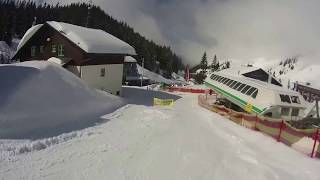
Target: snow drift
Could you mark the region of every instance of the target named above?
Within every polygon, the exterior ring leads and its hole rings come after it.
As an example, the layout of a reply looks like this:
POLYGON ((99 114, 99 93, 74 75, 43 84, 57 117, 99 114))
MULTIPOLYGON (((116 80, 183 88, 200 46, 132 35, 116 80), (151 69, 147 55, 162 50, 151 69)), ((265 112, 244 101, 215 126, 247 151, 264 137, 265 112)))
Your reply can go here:
POLYGON ((112 112, 125 104, 123 100, 118 97, 92 89, 85 84, 77 77, 70 72, 52 63, 46 62, 34 61, 32 62, 26 62, 13 65, 4 65, 0 66, 0 92, 1 96, 0 107, 0 138, 38 138, 47 137, 82 128, 87 127, 101 120, 100 116, 112 112))

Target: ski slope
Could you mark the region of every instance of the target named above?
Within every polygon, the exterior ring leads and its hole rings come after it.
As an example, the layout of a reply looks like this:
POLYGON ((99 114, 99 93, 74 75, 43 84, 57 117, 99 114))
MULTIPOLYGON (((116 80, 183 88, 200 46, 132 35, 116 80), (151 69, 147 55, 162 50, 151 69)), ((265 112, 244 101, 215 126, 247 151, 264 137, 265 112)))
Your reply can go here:
MULTIPOLYGON (((174 106, 169 108, 152 107, 141 102, 129 104, 113 113, 102 117, 109 121, 77 132, 82 136, 75 136, 60 143, 39 151, 33 151, 21 154, 10 152, 9 146, 16 147, 27 142, 11 140, 0 140, 0 179, 72 179, 76 180, 83 179, 106 179, 110 180, 143 179, 161 180, 166 179, 211 179, 264 180, 276 179, 283 180, 315 180, 320 179, 320 161, 307 157, 264 135, 241 127, 227 120, 220 116, 198 106, 196 95, 180 94, 167 95, 178 97, 174 106)), ((157 91, 151 92, 141 89, 146 98, 157 95, 157 91)), ((135 96, 128 86, 127 88, 128 96, 135 96)))

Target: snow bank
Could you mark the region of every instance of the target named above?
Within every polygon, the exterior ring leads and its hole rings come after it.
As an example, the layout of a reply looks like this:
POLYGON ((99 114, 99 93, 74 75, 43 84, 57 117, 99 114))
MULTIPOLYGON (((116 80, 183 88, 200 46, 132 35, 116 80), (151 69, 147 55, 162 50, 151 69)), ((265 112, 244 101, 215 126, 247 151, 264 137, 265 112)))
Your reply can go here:
MULTIPOLYGON (((30 153, 15 154, 11 155, 0 151, 0 179, 12 180, 21 179, 66 179, 70 180, 91 179, 125 180, 132 179, 149 179, 156 180, 171 179, 234 180, 320 180, 320 161, 304 155, 286 146, 263 134, 241 127, 219 115, 197 106, 197 99, 195 95, 183 94, 181 99, 177 100, 172 108, 150 107, 138 105, 130 105, 117 112, 109 122, 94 127, 91 135, 72 138, 65 143, 56 144, 40 151, 36 150, 30 153)), ((40 142, 33 142, 25 147, 35 149, 44 147, 40 142)), ((133 92, 132 96, 137 96, 133 92)))
POLYGON ((77 77, 68 71, 53 63, 45 62, 36 61, 32 62, 27 62, 10 65, 4 65, 0 66, 0 86, 1 84, 0 93, 2 98, 0 102, 0 138, 37 138, 48 137, 84 127, 87 127, 101 120, 100 116, 111 112, 125 104, 121 99, 115 96, 89 88, 77 77))

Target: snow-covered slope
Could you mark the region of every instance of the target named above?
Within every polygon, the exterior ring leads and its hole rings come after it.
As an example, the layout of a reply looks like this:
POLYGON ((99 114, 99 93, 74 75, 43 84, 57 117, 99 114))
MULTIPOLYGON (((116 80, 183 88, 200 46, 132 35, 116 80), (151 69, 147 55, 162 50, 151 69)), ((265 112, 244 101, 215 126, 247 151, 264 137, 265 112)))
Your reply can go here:
MULTIPOLYGON (((5 150, 0 148, 0 179, 12 180, 21 179, 106 179, 110 180, 149 179, 156 180, 171 179, 234 180, 320 180, 320 161, 301 154, 265 135, 239 126, 221 116, 198 106, 196 96, 183 94, 181 99, 177 100, 174 106, 169 108, 153 107, 130 104, 105 117, 110 122, 101 124, 90 129, 81 130, 85 135, 76 137, 42 150, 23 154, 7 153, 10 149, 5 150)), ((19 142, 9 142, 12 144, 19 145, 19 142)), ((8 142, 0 142, 0 147, 8 142)), ((37 142, 28 142, 32 144, 37 142)))
POLYGON ((163 82, 161 83, 172 84, 176 84, 177 82, 173 80, 167 79, 160 75, 156 73, 150 71, 142 67, 138 64, 137 63, 138 72, 141 76, 143 73, 143 76, 149 78, 151 81, 160 83, 163 82))
POLYGON ((320 65, 318 64, 308 64, 301 60, 297 59, 298 60, 273 62, 272 64, 268 64, 266 65, 262 63, 257 63, 256 66, 263 66, 263 67, 271 72, 271 74, 274 74, 276 78, 281 80, 282 84, 286 87, 288 86, 288 81, 291 87, 293 87, 293 83, 297 81, 300 83, 306 84, 308 83, 312 86, 316 88, 320 89, 320 79, 319 81, 320 74, 320 70, 319 72, 320 65))
POLYGON ((56 135, 68 131, 84 127, 101 120, 100 116, 111 112, 124 105, 123 100, 110 94, 99 92, 90 88, 86 85, 77 77, 68 71, 52 63, 46 62, 34 61, 0 66, 0 92, 1 96, 0 107, 0 138, 37 138, 47 136, 56 135))

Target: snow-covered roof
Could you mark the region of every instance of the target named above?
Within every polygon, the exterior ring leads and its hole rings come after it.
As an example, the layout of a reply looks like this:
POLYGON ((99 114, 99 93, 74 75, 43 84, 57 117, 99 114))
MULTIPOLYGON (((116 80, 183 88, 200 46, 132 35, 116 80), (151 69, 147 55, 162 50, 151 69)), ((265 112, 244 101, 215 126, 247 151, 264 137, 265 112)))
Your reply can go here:
POLYGON ((225 73, 235 75, 237 76, 240 75, 250 72, 255 71, 260 69, 262 69, 257 67, 251 66, 237 65, 233 65, 232 67, 222 70, 225 73))
MULTIPOLYGON (((53 28, 58 31, 64 36, 70 40, 79 47, 88 53, 94 53, 117 54, 123 54, 136 55, 135 49, 131 46, 125 42, 110 34, 102 30, 83 27, 71 24, 60 22, 52 21, 48 21, 47 24, 53 28)), ((44 24, 40 24, 30 28, 24 36, 19 45, 18 50, 41 28, 44 24)))
POLYGON ((71 62, 71 59, 65 60, 64 58, 64 60, 54 57, 49 58, 47 61, 50 62, 52 62, 61 66, 62 66, 69 62, 70 60, 71 62))
POLYGON ((29 29, 27 31, 24 35, 19 44, 18 45, 17 50, 18 52, 21 48, 22 47, 24 46, 26 42, 28 42, 31 37, 43 26, 43 24, 39 24, 34 26, 33 26, 29 29))
POLYGON ((131 56, 126 56, 124 60, 125 63, 135 63, 138 61, 136 59, 131 56))
POLYGON ((201 69, 197 69, 196 72, 196 74, 198 74, 204 71, 207 72, 211 71, 208 69, 204 70, 200 68, 201 69))

